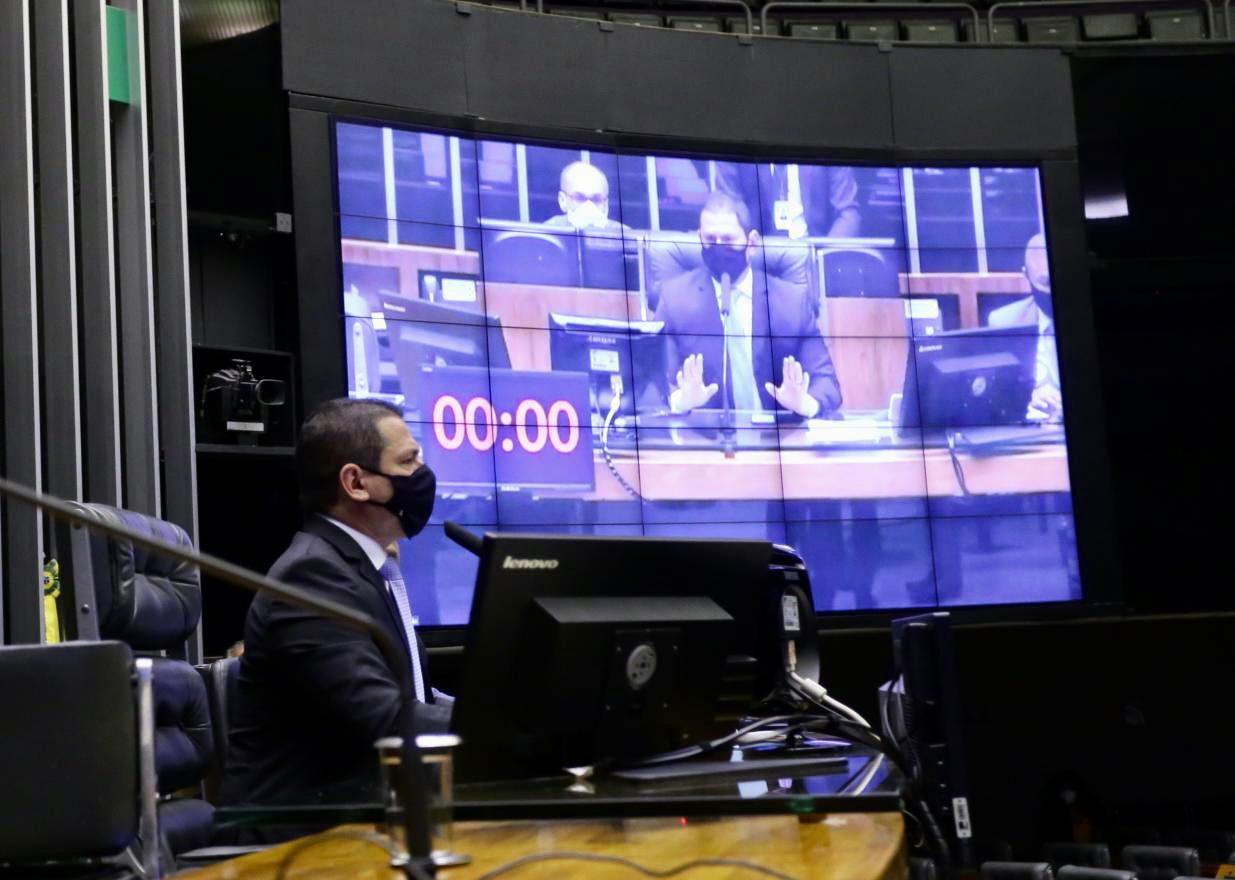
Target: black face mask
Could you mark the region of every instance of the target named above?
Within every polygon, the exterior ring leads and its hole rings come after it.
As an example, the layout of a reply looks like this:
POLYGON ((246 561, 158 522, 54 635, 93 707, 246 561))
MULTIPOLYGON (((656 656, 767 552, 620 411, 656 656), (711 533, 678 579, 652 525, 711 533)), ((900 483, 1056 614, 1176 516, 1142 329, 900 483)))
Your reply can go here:
POLYGON ((390 500, 384 503, 371 501, 389 511, 397 517, 406 536, 410 538, 420 533, 428 522, 433 510, 436 492, 436 478, 434 472, 427 465, 423 465, 410 475, 388 474, 376 469, 367 469, 376 474, 382 475, 391 481, 394 491, 390 500))
POLYGON ((719 281, 725 273, 729 274, 731 281, 735 283, 748 266, 746 250, 746 245, 734 246, 719 244, 703 244, 702 249, 702 260, 712 277, 719 281))

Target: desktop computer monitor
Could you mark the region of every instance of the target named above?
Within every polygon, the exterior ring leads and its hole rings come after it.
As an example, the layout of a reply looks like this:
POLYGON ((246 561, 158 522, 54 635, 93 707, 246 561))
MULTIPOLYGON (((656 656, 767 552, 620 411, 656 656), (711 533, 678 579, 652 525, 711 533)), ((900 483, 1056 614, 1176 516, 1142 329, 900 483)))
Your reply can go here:
POLYGON ((633 415, 637 399, 643 411, 667 401, 669 395, 662 321, 635 321, 549 313, 551 365, 554 371, 575 371, 589 374, 591 382, 591 402, 601 418, 607 414, 615 392, 614 377, 621 380, 622 400, 618 412, 633 415), (638 363, 639 387, 635 379, 635 363, 638 363))
POLYGON ((1024 423, 1034 387, 1038 340, 1037 326, 1019 327, 970 329, 926 335, 911 340, 899 423, 903 431, 919 428, 928 433, 952 428, 1015 425, 1024 423))
POLYGON ((773 544, 757 541, 507 534, 488 534, 484 537, 452 727, 462 738, 457 767, 461 781, 560 775, 569 767, 590 766, 677 749, 733 729, 761 694, 760 657, 767 654, 765 621, 773 544))
POLYGON ((424 367, 444 366, 510 369, 510 359, 500 319, 493 314, 380 292, 379 299, 391 358, 394 362, 405 407, 405 417, 421 421, 426 417, 415 409, 422 396, 420 386, 424 367))

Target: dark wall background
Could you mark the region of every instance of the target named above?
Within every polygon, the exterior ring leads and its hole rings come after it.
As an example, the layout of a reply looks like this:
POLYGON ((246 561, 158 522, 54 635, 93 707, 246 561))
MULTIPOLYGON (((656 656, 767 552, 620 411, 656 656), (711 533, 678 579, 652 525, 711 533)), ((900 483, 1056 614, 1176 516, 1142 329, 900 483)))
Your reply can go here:
POLYGON ((669 29, 599 28, 597 23, 560 16, 530 16, 478 5, 465 15, 448 3, 408 3, 401 0, 353 0, 349 16, 339 17, 333 0, 299 0, 284 5, 282 28, 283 87, 292 92, 413 110, 430 114, 539 127, 721 142, 734 147, 751 143, 840 158, 847 151, 929 150, 1019 154, 1037 158, 1052 151, 1070 151, 1075 144, 1067 57, 1056 49, 1026 48, 1007 51, 974 45, 944 48, 772 40, 698 39, 669 29))
POLYGON ((1235 372, 1235 112, 1235 46, 1212 53, 1139 56, 1077 55, 1073 65, 1082 177, 1088 196, 1125 193, 1129 216, 1087 223, 1092 289, 1116 499, 1116 528, 1123 546, 1125 595, 1137 611, 1196 611, 1235 608, 1235 563, 1229 550, 1235 470, 1227 442, 1233 422, 1224 387, 1235 372))
MULTIPOLYGON (((298 345, 293 236, 275 232, 275 213, 292 211, 288 168, 286 101, 281 86, 278 26, 219 42, 207 43, 185 51, 183 61, 192 332, 195 345, 295 352, 298 345)), ((198 453, 200 548, 257 571, 266 571, 299 526, 294 469, 290 456, 198 453)), ((204 582, 203 641, 206 655, 220 655, 240 637, 251 594, 208 578, 204 582)))
MULTIPOLYGON (((1084 233, 1098 357, 1095 370, 1108 432, 1106 455, 1116 502, 1103 527, 1117 560, 1130 621, 1040 623, 974 638, 968 657, 989 676, 978 681, 988 748, 974 751, 989 774, 1034 767, 1037 783, 1009 793, 990 816, 1003 834, 1026 848, 1036 835, 1058 836, 1059 771, 1083 766, 1098 750, 1123 767, 1149 766, 1140 791, 1112 790, 1105 768, 1086 795, 1107 822, 1231 822, 1230 801, 1199 791, 1190 802, 1185 778, 1160 772, 1181 750, 1196 748, 1218 775, 1230 770, 1230 758, 1207 737, 1190 737, 1195 726, 1222 723, 1214 711, 1231 664, 1208 646, 1231 642, 1232 618, 1165 620, 1147 613, 1235 609, 1235 564, 1228 549, 1233 481, 1227 384, 1235 366, 1231 334, 1235 297, 1235 113, 1235 50, 1080 50, 1057 58, 1043 81, 1028 53, 1014 49, 967 49, 994 79, 960 76, 931 49, 836 46, 853 78, 804 77, 839 150, 879 136, 890 150, 982 148, 1009 153, 1058 150, 1061 162, 1077 144, 1081 185, 1088 195, 1127 193, 1128 217, 1085 222, 1084 233), (1026 107, 1045 100, 1039 90, 1070 71, 1075 124, 1065 131, 1026 107), (885 92, 887 105, 856 107, 850 91, 858 80, 885 92), (982 112, 993 122, 989 142, 962 127, 982 112), (938 96, 937 114, 894 95, 915 93, 925 101, 938 96), (1050 750, 1039 748, 1032 731, 1056 731, 1050 750), (1175 700, 1165 708, 1151 698, 1169 691, 1175 700)), ((184 59, 195 342, 297 351, 299 346, 293 242, 272 232, 275 211, 292 212, 285 85, 310 95, 339 94, 347 88, 385 90, 341 95, 396 105, 409 86, 467 103, 422 107, 429 112, 485 116, 526 92, 527 77, 554 77, 562 97, 528 123, 566 125, 600 101, 619 130, 629 100, 618 88, 580 98, 556 67, 511 71, 494 22, 459 16, 450 5, 425 4, 435 17, 421 33, 391 33, 406 68, 360 63, 343 49, 356 23, 381 14, 387 0, 363 0, 353 15, 329 17, 333 43, 303 44, 273 29, 190 50, 184 59), (463 77, 467 65, 484 59, 502 76, 463 77), (334 64, 347 66, 355 82, 324 78, 334 64), (468 52, 458 52, 458 28, 466 28, 468 52)), ((290 459, 199 458, 202 548, 263 571, 281 551, 297 523, 290 459)), ((874 714, 874 689, 892 670, 886 629, 826 629, 823 640, 824 679, 831 690, 866 714, 874 714)), ((683 77, 705 61, 658 44, 660 32, 600 36, 594 25, 529 16, 515 27, 558 27, 564 44, 678 65, 683 77)), ((777 65, 767 49, 689 35, 692 52, 713 52, 742 73, 717 83, 741 98, 724 106, 761 107, 776 90, 758 67, 777 65)), ((205 615, 206 650, 218 652, 239 636, 247 597, 208 584, 205 615)), ((695 136, 742 137, 716 120, 719 106, 671 119, 672 97, 660 96, 658 125, 704 126, 695 136)), ((778 145, 791 149, 827 132, 781 131, 778 145)), ((779 42, 790 65, 810 65, 809 48, 779 42)), ((453 659, 438 655, 434 671, 449 680, 453 659)), ((291 8, 310 11, 325 0, 301 0, 291 8)))

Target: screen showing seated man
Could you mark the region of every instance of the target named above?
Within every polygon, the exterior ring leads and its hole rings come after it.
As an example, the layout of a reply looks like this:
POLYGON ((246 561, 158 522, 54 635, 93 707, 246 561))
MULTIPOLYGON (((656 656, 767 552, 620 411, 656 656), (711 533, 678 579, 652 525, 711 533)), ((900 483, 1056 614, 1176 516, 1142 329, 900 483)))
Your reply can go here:
POLYGON ((342 290, 338 318, 346 342, 348 394, 381 399, 399 408, 439 478, 434 521, 402 554, 404 576, 423 626, 467 623, 476 561, 445 539, 440 523, 451 518, 479 531, 753 538, 791 544, 807 558, 818 610, 835 611, 1071 601, 1081 599, 1048 255, 1037 168, 856 167, 752 155, 745 160, 650 154, 593 145, 543 144, 339 121, 335 126, 342 290), (462 279, 468 295, 445 298, 441 278, 462 279))
POLYGON ((735 408, 748 413, 771 412, 779 408, 807 418, 830 415, 841 406, 841 394, 828 348, 818 327, 809 285, 769 275, 762 264, 759 233, 744 202, 717 191, 703 204, 699 219, 699 267, 664 282, 656 314, 664 323, 672 367, 676 366, 669 403, 673 413, 685 413, 705 407, 735 408), (783 359, 772 359, 770 352, 772 337, 782 339, 783 359))

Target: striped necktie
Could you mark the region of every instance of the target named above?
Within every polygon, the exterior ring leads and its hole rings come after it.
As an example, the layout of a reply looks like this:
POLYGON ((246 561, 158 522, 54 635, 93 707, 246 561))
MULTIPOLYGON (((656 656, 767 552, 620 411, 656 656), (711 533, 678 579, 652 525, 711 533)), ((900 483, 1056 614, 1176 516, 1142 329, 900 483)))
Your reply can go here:
POLYGON ((425 702, 425 694, 424 681, 420 664, 420 657, 417 638, 406 587, 397 562, 393 557, 387 557, 379 572, 386 582, 398 608, 408 643, 416 698, 421 702, 425 702))

